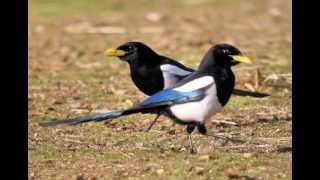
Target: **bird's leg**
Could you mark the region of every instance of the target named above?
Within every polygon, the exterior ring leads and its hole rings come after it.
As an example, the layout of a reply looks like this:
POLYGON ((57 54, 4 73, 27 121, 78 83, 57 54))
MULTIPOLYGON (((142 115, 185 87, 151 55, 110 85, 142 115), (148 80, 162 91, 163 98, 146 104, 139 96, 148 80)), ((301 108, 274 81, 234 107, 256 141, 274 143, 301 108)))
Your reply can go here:
POLYGON ((161 114, 157 114, 156 118, 155 118, 149 126, 145 131, 146 132, 150 131, 150 130, 155 123, 157 121, 161 114))
POLYGON ((212 132, 210 133, 207 132, 207 129, 204 124, 198 124, 197 126, 199 133, 203 134, 204 135, 205 135, 219 139, 222 139, 226 141, 226 142, 230 141, 231 142, 242 142, 244 141, 234 139, 221 135, 216 134, 212 132))
POLYGON ((197 153, 196 152, 193 147, 193 144, 191 135, 195 128, 195 125, 187 125, 187 126, 186 130, 188 134, 189 148, 191 154, 197 153))
POLYGON ((191 154, 192 154, 196 153, 193 147, 192 137, 191 134, 188 134, 189 148, 191 154))

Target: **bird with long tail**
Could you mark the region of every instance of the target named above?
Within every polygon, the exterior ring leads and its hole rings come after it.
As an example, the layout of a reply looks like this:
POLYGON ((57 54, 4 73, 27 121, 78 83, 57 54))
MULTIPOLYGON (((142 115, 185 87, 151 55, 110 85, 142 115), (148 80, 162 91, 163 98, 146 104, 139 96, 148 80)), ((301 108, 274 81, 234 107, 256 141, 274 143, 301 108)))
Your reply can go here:
POLYGON ((42 126, 51 126, 61 124, 69 124, 73 125, 88 122, 96 122, 110 120, 123 116, 140 113, 156 114, 158 118, 161 115, 165 115, 178 124, 185 125, 189 141, 190 151, 194 152, 191 135, 196 127, 201 134, 227 140, 234 140, 225 136, 209 133, 206 127, 206 123, 209 119, 223 108, 227 104, 234 89, 235 83, 235 77, 231 69, 231 67, 241 63, 251 63, 250 59, 242 54, 238 49, 231 45, 227 44, 218 44, 211 48, 210 48, 203 58, 197 70, 193 72, 185 78, 180 81, 172 87, 158 92, 154 94, 135 106, 126 110, 117 111, 80 117, 72 119, 58 120, 51 120, 39 123, 42 126))

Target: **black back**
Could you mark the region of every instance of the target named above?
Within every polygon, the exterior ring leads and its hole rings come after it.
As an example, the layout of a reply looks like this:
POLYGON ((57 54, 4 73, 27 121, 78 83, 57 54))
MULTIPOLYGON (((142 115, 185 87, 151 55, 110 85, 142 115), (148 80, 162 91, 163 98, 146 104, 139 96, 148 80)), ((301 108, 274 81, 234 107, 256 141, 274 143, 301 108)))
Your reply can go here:
MULTIPOLYGON (((164 80, 162 72, 160 66, 164 64, 171 64, 188 71, 195 71, 167 57, 159 55, 146 45, 140 42, 128 42, 118 47, 118 48, 130 52, 128 55, 119 58, 129 63, 130 67, 130 74, 133 81, 140 91, 150 96, 164 89, 164 80)), ((185 77, 184 75, 181 79, 185 77)))

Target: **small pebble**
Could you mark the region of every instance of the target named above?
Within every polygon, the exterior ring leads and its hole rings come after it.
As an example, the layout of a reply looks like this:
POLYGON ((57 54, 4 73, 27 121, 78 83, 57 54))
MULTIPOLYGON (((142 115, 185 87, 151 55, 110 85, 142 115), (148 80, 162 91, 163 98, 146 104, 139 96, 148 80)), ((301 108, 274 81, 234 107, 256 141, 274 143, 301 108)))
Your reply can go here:
POLYGON ((159 169, 155 172, 159 175, 160 175, 164 173, 164 170, 163 169, 159 169))
POLYGON ((203 175, 204 173, 204 168, 200 167, 195 167, 194 169, 197 175, 203 175))
POLYGON ((244 152, 243 157, 248 158, 250 158, 254 155, 251 153, 245 153, 244 152))
POLYGON ((199 157, 198 160, 203 161, 208 161, 210 159, 210 155, 203 155, 199 157))

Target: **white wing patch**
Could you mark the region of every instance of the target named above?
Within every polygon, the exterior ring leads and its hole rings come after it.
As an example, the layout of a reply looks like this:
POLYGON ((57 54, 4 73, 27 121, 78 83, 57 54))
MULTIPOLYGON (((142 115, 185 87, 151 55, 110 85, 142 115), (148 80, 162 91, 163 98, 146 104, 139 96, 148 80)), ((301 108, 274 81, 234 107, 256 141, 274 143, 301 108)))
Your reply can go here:
POLYGON ((183 69, 177 66, 169 64, 164 64, 166 65, 161 65, 160 68, 162 71, 170 74, 173 74, 181 76, 185 76, 190 74, 192 72, 183 69))
POLYGON ((203 77, 195 79, 179 87, 173 89, 175 90, 183 92, 186 92, 191 91, 205 87, 211 84, 215 84, 213 77, 209 76, 203 76, 203 77))
POLYGON ((164 89, 170 88, 174 86, 179 80, 179 77, 176 76, 186 76, 193 72, 189 71, 187 71, 177 66, 168 64, 164 64, 166 65, 161 65, 160 68, 161 69, 164 80, 164 89))

